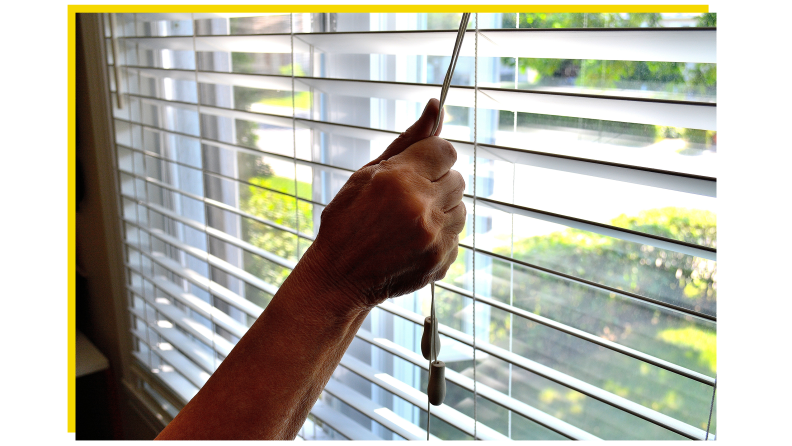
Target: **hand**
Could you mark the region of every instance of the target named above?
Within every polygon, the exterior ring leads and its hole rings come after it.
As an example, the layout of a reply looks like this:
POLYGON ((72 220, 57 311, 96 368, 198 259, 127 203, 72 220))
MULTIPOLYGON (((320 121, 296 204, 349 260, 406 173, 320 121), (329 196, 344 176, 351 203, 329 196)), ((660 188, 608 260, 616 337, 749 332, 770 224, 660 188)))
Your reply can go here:
POLYGON ((462 175, 450 169, 456 160, 456 152, 449 142, 429 133, 439 111, 439 101, 432 99, 417 122, 393 142, 381 156, 353 174, 322 214, 322 223, 316 239, 259 317, 197 394, 159 435, 156 439, 244 439, 293 440, 372 307, 387 298, 401 295, 423 287, 430 281, 442 278, 457 255, 458 237, 465 223, 466 209, 461 201, 465 185, 462 175))
POLYGON ((462 199, 466 184, 460 172, 450 169, 457 159, 456 151, 450 143, 438 137, 442 124, 433 137, 429 134, 439 111, 439 101, 431 98, 420 118, 385 150, 382 155, 355 172, 322 213, 320 230, 315 241, 304 258, 311 256, 311 263, 321 265, 323 280, 329 281, 341 291, 342 299, 353 308, 368 309, 389 298, 399 296, 420 289, 431 281, 442 279, 457 256, 459 236, 465 224, 466 209, 462 199))

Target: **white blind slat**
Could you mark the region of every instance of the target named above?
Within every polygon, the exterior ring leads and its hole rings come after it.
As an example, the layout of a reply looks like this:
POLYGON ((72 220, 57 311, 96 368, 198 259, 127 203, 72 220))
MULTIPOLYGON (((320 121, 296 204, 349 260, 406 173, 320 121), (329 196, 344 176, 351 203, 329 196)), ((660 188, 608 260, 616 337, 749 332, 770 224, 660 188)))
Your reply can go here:
POLYGON ((132 334, 145 344, 158 356, 180 373, 193 384, 199 388, 203 386, 211 375, 199 367, 185 356, 175 349, 164 350, 157 345, 152 345, 147 341, 145 333, 138 330, 132 330, 132 334))
MULTIPOLYGON (((714 30, 654 30, 650 29, 636 30, 558 30, 534 30, 519 32, 512 30, 481 30, 478 45, 478 57, 501 57, 657 61, 703 63, 716 63, 716 34, 714 30)), ((324 53, 417 55, 450 56, 449 48, 453 48, 456 31, 424 32, 331 33, 318 35, 300 34, 296 37, 324 53)), ((473 30, 469 29, 460 51, 460 57, 474 57, 474 47, 473 30)))
MULTIPOLYGON (((121 162, 123 214, 132 295, 140 297, 128 311, 147 328, 131 332, 149 351, 132 353, 150 371, 160 361, 159 379, 187 402, 207 380, 221 356, 227 356, 247 330, 246 324, 265 310, 256 303, 279 290, 268 281, 298 264, 273 252, 301 253, 319 225, 321 211, 352 172, 397 136, 417 105, 439 95, 438 74, 452 47, 456 31, 407 31, 323 32, 340 30, 421 29, 437 18, 409 14, 366 14, 145 13, 120 15, 115 35, 123 51, 116 57, 119 79, 115 86, 123 108, 114 111, 121 162), (294 215, 276 222, 249 214, 248 185, 263 166, 273 179, 268 189, 293 191, 276 195, 294 215), (257 238, 247 224, 254 221, 276 230, 257 238), (272 235, 296 246, 272 248, 269 239, 272 235), (355 74, 344 65, 352 61, 364 72, 355 74), (398 79, 398 83, 358 79, 398 79), (234 283, 224 285, 228 273, 234 283)), ((548 92, 555 87, 530 81, 536 90, 511 89, 507 76, 523 76, 492 57, 566 60, 676 62, 711 71, 716 63, 715 29, 496 29, 504 15, 485 14, 483 29, 474 39, 472 22, 460 51, 463 58, 477 57, 479 88, 452 86, 445 104, 455 107, 448 129, 461 160, 454 167, 479 186, 475 209, 469 192, 463 199, 490 238, 509 236, 501 220, 512 216, 511 236, 515 244, 515 215, 580 230, 715 262, 714 249, 619 228, 615 222, 588 209, 554 205, 570 202, 556 186, 567 181, 588 190, 579 196, 591 198, 602 189, 616 207, 639 208, 635 198, 640 192, 642 202, 713 206, 717 191, 712 155, 683 161, 650 137, 660 131, 683 134, 695 152, 714 146, 717 112, 712 93, 681 92, 673 82, 649 88, 653 95, 674 87, 665 97, 697 97, 690 101, 641 99, 633 87, 586 87, 591 94, 548 92), (544 196, 529 200, 526 195, 544 175, 557 179, 544 196), (478 146, 467 140, 466 131, 479 137, 478 146), (498 217, 496 232, 485 219, 498 217), (473 157, 487 173, 475 171, 473 157), (632 149, 644 143, 652 149, 632 149)), ((382 440, 394 433, 409 440, 424 440, 417 409, 426 410, 426 394, 397 376, 427 370, 426 360, 410 348, 411 337, 384 323, 355 334, 366 345, 403 362, 363 361, 349 354, 342 358, 339 371, 329 382, 300 434, 306 439, 342 436, 356 440, 382 440), (349 371, 366 381, 363 391, 342 378, 349 371), (388 391, 410 404, 380 404, 388 391), (343 412, 351 407, 369 419, 343 412)), ((694 440, 707 436, 690 417, 690 409, 652 409, 599 387, 519 355, 495 341, 483 342, 468 333, 479 319, 458 330, 442 324, 439 331, 451 341, 444 352, 455 360, 469 360, 468 346, 479 352, 477 359, 496 358, 612 406, 614 413, 625 412, 694 440)), ((491 297, 493 286, 476 296, 481 306, 573 336, 575 341, 672 371, 675 379, 714 385, 714 379, 668 361, 660 349, 640 351, 598 336, 597 331, 564 319, 562 323, 491 297)), ((552 410, 540 410, 492 386, 492 377, 471 378, 447 368, 447 381, 518 416, 570 439, 594 440, 627 430, 608 421, 591 430, 602 414, 594 414, 578 428, 552 410)), ((480 440, 508 440, 514 431, 510 416, 507 428, 488 426, 447 405, 431 407, 432 417, 480 440)), ((385 301, 374 319, 399 317, 421 326, 424 315, 385 301)), ((611 290, 596 277, 580 278, 522 261, 521 267, 544 271, 574 283, 611 290)), ((508 263, 491 242, 467 238, 459 246, 508 263)), ((623 298, 644 300, 666 311, 684 311, 652 297, 623 292, 623 298)), ((465 260, 466 275, 484 277, 484 287, 495 274, 465 260)), ((475 81, 465 59, 457 81, 469 86, 475 81)), ((439 286, 471 298, 456 282, 439 286)), ((630 373, 623 363, 608 368, 614 374, 630 373)))
POLYGON ((326 423, 335 430, 351 440, 383 441, 383 439, 372 432, 341 413, 335 410, 321 401, 318 401, 311 410, 311 413, 322 421, 326 423))
MULTIPOLYGON (((325 391, 364 414, 392 431, 408 440, 415 441, 426 440, 426 431, 396 414, 388 408, 377 404, 353 389, 341 383, 335 379, 331 378, 325 388, 325 391)), ((430 434, 430 439, 434 441, 440 440, 435 436, 430 434)))

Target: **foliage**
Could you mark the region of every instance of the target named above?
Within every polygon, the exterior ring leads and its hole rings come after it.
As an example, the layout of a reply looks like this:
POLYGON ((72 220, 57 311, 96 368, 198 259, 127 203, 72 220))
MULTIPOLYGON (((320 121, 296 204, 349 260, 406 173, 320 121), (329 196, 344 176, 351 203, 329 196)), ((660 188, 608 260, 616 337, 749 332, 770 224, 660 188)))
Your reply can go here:
MULTIPOLYGON (((676 62, 555 59, 521 58, 519 62, 519 71, 525 75, 529 69, 533 74, 533 78, 529 83, 536 86, 549 85, 575 85, 588 88, 619 88, 642 89, 651 83, 653 90, 714 95, 716 83, 716 64, 688 64, 676 62)), ((640 13, 626 14, 604 13, 521 13, 519 28, 614 28, 637 27, 660 27, 661 14, 656 13, 640 13)), ((715 26, 716 16, 713 12, 698 16, 697 26, 715 26)), ((503 25, 506 29, 515 26, 515 14, 505 14, 503 25)), ((506 66, 514 67, 515 58, 502 58, 502 63, 506 66)))
MULTIPOLYGON (((664 299, 714 311, 716 300, 716 263, 700 258, 570 228, 564 231, 520 240, 514 242, 514 257, 536 264, 543 265, 565 273, 607 284, 635 293, 647 296, 657 296, 664 299)), ((675 208, 662 208, 642 212, 637 216, 630 217, 623 215, 613 220, 612 224, 619 227, 712 247, 716 247, 716 218, 712 212, 675 208)))
MULTIPOLYGON (((617 28, 646 26, 651 27, 656 27, 662 17, 660 13, 632 13, 628 14, 610 13, 519 13, 519 28, 617 28)), ((514 14, 505 14, 503 27, 514 27, 514 14)))
MULTIPOLYGON (((459 27, 462 15, 462 13, 426 13, 427 25, 427 30, 455 30, 459 27)), ((467 28, 473 27, 474 23, 472 17, 467 28)))
POLYGON ((236 120, 235 123, 236 139, 237 143, 243 146, 253 148, 257 148, 259 139, 259 135, 254 131, 258 129, 258 124, 254 122, 245 120, 236 120))
MULTIPOLYGON (((301 228, 311 227, 313 220, 313 210, 311 205, 297 200, 288 194, 294 194, 295 179, 275 176, 271 174, 251 178, 249 187, 240 191, 240 207, 243 211, 270 222, 293 229, 301 228)), ((268 252, 293 261, 298 259, 298 239, 296 235, 250 219, 243 219, 243 236, 246 241, 268 252)), ((291 271, 257 255, 248 253, 245 260, 246 270, 272 285, 279 286, 291 271)), ((299 193, 310 195, 311 185, 303 182, 297 182, 299 193)), ((269 165, 259 168, 264 172, 271 171, 269 165)), ((301 239, 299 245, 305 245, 308 241, 301 239)))
POLYGON ((716 21, 717 13, 704 13, 698 18, 697 25, 699 27, 717 27, 716 21))
POLYGON ((713 374, 716 370, 716 333, 704 332, 700 330, 696 330, 690 327, 680 329, 668 329, 658 333, 658 338, 671 344, 685 348, 689 348, 699 353, 699 362, 705 364, 713 374))
MULTIPOLYGON (((492 296, 521 308, 602 337, 704 373, 716 372, 716 337, 713 326, 699 323, 689 318, 681 318, 652 306, 629 300, 526 268, 513 267, 507 262, 495 260, 492 265, 492 296)), ((514 241, 514 257, 568 274, 707 312, 715 312, 717 283, 715 262, 572 229, 514 241)), ((706 406, 701 385, 623 355, 596 348, 556 330, 492 309, 490 317, 489 342, 605 389, 683 421, 699 426, 700 406, 706 406)), ((605 410, 582 394, 566 391, 549 381, 527 376, 513 391, 517 398, 551 414, 607 438, 619 438, 618 426, 631 425, 628 419, 609 426, 591 419, 591 412, 605 410)), ((710 212, 677 208, 663 208, 642 212, 637 216, 618 216, 611 224, 634 230, 654 233, 708 246, 716 246, 716 217, 710 212)), ((651 438, 659 434, 648 424, 629 433, 632 438, 651 438)), ((496 367, 479 372, 498 380, 508 380, 507 369, 496 367)), ((460 271, 449 277, 462 287, 460 271)), ((495 250, 508 257, 508 250, 495 250)), ((607 417, 625 417, 620 412, 607 417)))
MULTIPOLYGON (((520 58, 519 63, 519 72, 525 75, 528 69, 534 71, 535 76, 531 84, 536 86, 551 85, 576 85, 581 87, 607 89, 621 88, 640 89, 651 86, 653 90, 671 92, 680 91, 689 93, 714 94, 716 85, 716 64, 694 64, 690 67, 686 63, 642 61, 520 58)), ((506 66, 514 67, 515 58, 502 58, 502 63, 506 66)))
MULTIPOLYGON (((517 116, 517 126, 522 127, 530 127, 535 128, 539 127, 556 128, 563 127, 624 135, 629 135, 643 138, 649 141, 655 141, 658 136, 662 134, 664 127, 658 126, 617 121, 610 121, 563 116, 519 112, 517 116)), ((511 128, 514 123, 514 117, 513 112, 500 111, 499 116, 499 127, 511 128)))

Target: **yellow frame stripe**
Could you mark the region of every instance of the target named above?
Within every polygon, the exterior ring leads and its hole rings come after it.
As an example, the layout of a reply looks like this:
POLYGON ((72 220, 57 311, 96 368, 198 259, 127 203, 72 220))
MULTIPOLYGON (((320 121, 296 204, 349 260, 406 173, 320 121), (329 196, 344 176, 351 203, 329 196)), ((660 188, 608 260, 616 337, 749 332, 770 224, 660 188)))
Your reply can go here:
POLYGON ((709 12, 709 5, 549 5, 516 5, 512 4, 496 5, 424 5, 416 4, 414 5, 193 5, 73 5, 69 8, 75 12, 95 13, 104 12, 148 13, 163 12, 175 13, 180 12, 207 12, 244 13, 267 12, 279 13, 334 12, 340 13, 351 12, 390 13, 444 13, 469 12, 490 13, 508 11, 556 13, 562 12, 575 13, 649 13, 654 12, 677 13, 702 13, 709 12))

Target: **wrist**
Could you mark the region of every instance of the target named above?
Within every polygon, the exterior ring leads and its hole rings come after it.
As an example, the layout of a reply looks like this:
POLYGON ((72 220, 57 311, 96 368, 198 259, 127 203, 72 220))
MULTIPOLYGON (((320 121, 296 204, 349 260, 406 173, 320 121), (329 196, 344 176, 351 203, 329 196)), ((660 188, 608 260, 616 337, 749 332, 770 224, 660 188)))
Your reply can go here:
POLYGON ((334 318, 344 320, 357 317, 362 313, 368 313, 373 306, 367 304, 365 298, 359 290, 338 272, 331 253, 326 252, 322 247, 321 242, 317 239, 306 252, 295 268, 281 287, 289 287, 290 302, 296 306, 305 306, 300 310, 306 312, 306 308, 317 316, 323 319, 334 318))

